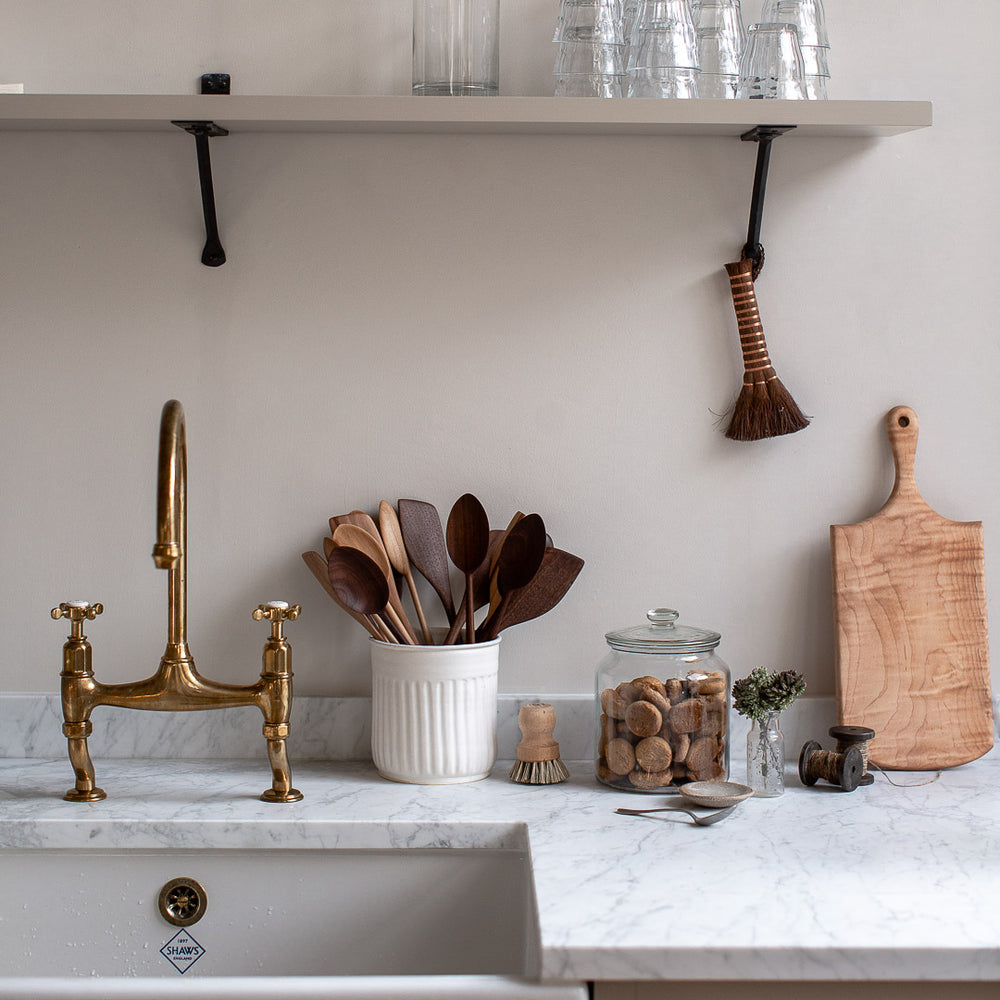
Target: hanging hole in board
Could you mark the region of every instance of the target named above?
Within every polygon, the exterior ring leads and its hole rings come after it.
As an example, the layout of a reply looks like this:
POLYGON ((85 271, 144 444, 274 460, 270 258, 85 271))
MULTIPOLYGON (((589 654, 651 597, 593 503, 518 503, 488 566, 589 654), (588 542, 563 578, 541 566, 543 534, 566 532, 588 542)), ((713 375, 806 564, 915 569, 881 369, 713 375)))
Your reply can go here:
POLYGON ((903 428, 909 427, 910 421, 908 416, 903 415, 898 418, 898 425, 903 428))

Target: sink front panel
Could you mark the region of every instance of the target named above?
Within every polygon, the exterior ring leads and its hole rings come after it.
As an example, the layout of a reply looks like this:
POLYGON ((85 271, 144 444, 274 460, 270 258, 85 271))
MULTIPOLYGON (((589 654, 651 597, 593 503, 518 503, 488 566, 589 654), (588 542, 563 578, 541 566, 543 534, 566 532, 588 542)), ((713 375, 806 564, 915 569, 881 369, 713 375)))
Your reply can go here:
POLYGON ((360 850, 313 849, 234 850, 112 850, 8 849, 0 852, 0 878, 7 902, 0 910, 0 977, 156 977, 251 976, 532 975, 537 961, 537 923, 528 857, 522 851, 471 849, 360 850), (189 927, 172 926, 160 914, 157 901, 161 885, 179 876, 195 878, 208 896, 204 917, 189 927))

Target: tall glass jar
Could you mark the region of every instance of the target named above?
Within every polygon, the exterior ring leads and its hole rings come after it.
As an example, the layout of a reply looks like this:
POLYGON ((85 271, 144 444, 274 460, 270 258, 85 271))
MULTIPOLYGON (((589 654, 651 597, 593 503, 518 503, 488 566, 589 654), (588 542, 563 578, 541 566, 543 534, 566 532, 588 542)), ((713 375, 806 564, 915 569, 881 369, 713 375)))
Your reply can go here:
POLYGON ((599 664, 596 682, 597 704, 597 779, 604 784, 627 791, 662 794, 676 792, 681 784, 694 780, 726 780, 729 776, 730 750, 728 710, 731 684, 730 670, 715 650, 722 638, 718 632, 678 623, 678 611, 662 608, 647 611, 647 624, 608 633, 605 638, 611 650, 599 664))
POLYGON ((499 92, 499 0, 413 0, 413 31, 412 94, 420 96, 496 96, 499 92))

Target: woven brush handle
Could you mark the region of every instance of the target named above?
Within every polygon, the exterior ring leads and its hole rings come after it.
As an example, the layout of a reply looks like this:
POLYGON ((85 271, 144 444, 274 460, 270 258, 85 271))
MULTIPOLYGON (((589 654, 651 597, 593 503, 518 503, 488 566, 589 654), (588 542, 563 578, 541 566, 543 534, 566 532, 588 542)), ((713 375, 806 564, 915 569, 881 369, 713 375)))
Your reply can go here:
POLYGON ((752 272, 754 264, 751 258, 724 265, 730 278, 731 290, 739 331, 745 371, 744 382, 749 383, 762 381, 775 375, 768 353, 754 288, 752 272))

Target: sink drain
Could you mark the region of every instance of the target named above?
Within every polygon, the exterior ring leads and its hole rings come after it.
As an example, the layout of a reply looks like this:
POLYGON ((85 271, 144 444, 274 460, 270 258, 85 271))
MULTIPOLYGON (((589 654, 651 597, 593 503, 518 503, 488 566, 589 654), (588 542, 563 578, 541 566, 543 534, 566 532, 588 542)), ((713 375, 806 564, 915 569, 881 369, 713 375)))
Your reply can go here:
POLYGON ((187 877, 179 877, 170 880, 161 888, 158 899, 158 907, 161 914, 169 923, 181 927, 190 926, 202 918, 207 907, 207 895, 203 887, 197 880, 187 877))

